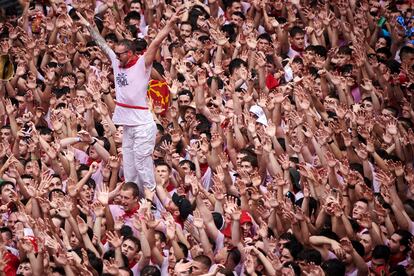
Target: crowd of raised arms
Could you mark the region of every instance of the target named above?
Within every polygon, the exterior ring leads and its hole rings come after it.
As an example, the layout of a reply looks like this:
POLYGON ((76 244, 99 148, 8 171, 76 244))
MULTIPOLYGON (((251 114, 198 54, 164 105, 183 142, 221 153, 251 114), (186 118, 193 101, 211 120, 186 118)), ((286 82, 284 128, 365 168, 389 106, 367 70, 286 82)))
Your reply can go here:
MULTIPOLYGON (((323 276, 414 275, 414 1, 407 0, 27 0, 0 10, 0 147, 0 276, 85 275, 155 276, 216 275, 323 276), (124 168, 133 166, 122 152, 124 127, 115 123, 112 116, 117 104, 117 88, 128 84, 129 79, 120 74, 114 77, 114 60, 135 61, 144 55, 150 74, 147 102, 157 126, 153 163, 143 169, 155 173, 155 182, 148 185, 126 181, 124 168)), ((133 80, 145 88, 138 73, 133 80)))

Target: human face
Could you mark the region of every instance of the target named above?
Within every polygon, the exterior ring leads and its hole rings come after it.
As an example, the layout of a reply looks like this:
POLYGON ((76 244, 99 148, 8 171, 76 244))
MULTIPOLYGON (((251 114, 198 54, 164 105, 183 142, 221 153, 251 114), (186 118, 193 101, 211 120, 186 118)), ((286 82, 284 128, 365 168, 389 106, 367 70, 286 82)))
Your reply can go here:
POLYGON ((244 223, 241 226, 243 237, 247 237, 251 236, 251 233, 252 223, 248 222, 244 223))
POLYGON ((123 133, 123 128, 121 125, 117 130, 114 137, 114 142, 118 144, 122 143, 123 133))
POLYGON ((195 110, 192 108, 187 108, 184 115, 184 118, 186 122, 191 122, 194 118, 195 120, 195 110))
POLYGON ((281 256, 280 259, 282 263, 283 264, 287 262, 293 261, 293 258, 289 250, 285 248, 283 248, 281 252, 281 256))
POLYGON ((139 13, 141 13, 141 4, 139 3, 132 3, 130 9, 130 11, 135 11, 139 13))
POLYGON ((137 253, 138 249, 135 243, 130 240, 124 240, 121 246, 121 250, 123 254, 127 257, 129 261, 133 260, 137 253))
POLYGON ((139 32, 140 30, 140 20, 135 19, 131 19, 130 21, 129 19, 129 23, 128 26, 134 26, 139 32))
POLYGON ((128 211, 134 208, 137 202, 137 197, 136 199, 133 195, 133 191, 130 189, 126 189, 128 190, 121 190, 120 192, 120 196, 121 206, 123 206, 125 211, 128 211))
POLYGON ((7 128, 2 128, 0 131, 0 135, 1 141, 6 141, 10 143, 11 137, 11 130, 7 128))
POLYGON ((259 39, 257 45, 258 52, 259 51, 265 51, 270 44, 270 42, 265 39, 259 39))
POLYGON ((180 166, 181 168, 185 173, 186 174, 190 173, 191 169, 189 164, 185 163, 184 163, 180 166))
POLYGON ((226 102, 225 107, 225 116, 228 118, 232 117, 234 113, 233 102, 234 101, 230 100, 226 102))
POLYGON ((62 189, 62 183, 60 179, 61 178, 55 177, 53 177, 51 181, 51 185, 49 187, 49 191, 53 190, 54 189, 62 189))
POLYGON ((227 247, 222 247, 224 248, 220 249, 214 257, 214 262, 217 264, 225 265, 228 255, 228 251, 227 247))
POLYGON ((18 147, 20 155, 23 156, 27 153, 27 145, 25 141, 24 140, 20 140, 19 143, 18 147))
POLYGON ((373 106, 372 102, 368 100, 364 100, 362 103, 362 108, 363 106, 364 110, 371 112, 373 110, 373 106))
POLYGON ((390 239, 389 241, 389 245, 391 253, 394 254, 398 253, 403 251, 403 248, 400 243, 401 237, 401 236, 397 234, 393 234, 390 239))
POLYGON ((235 12, 242 12, 242 6, 240 2, 233 2, 233 3, 230 9, 230 14, 231 12, 230 16, 231 15, 235 12))
POLYGON ((378 50, 380 48, 386 47, 387 43, 385 39, 383 38, 379 38, 376 43, 375 46, 375 50, 378 50))
POLYGON ((241 28, 243 25, 243 18, 240 17, 240 16, 234 14, 231 16, 231 20, 233 24, 234 23, 238 28, 241 28))
POLYGON ((291 43, 296 47, 300 49, 304 49, 305 45, 305 43, 304 34, 300 33, 298 33, 293 37, 291 39, 291 43))
POLYGON ((251 173, 255 170, 254 169, 250 162, 246 161, 242 161, 240 164, 240 169, 250 174, 251 173))
POLYGON ((237 167, 240 167, 241 163, 241 161, 245 156, 246 158, 246 155, 242 153, 238 153, 236 157, 236 163, 237 167))
POLYGON ((32 274, 32 270, 31 266, 29 262, 24 262, 19 265, 16 274, 17 272, 17 275, 27 276, 31 276, 32 274))
POLYGON ((179 95, 178 101, 178 105, 181 106, 185 106, 190 104, 191 102, 191 100, 189 96, 187 95, 181 95, 180 97, 179 95))
POLYGON ((14 188, 12 185, 8 184, 4 186, 1 193, 1 199, 3 204, 5 204, 9 203, 13 196, 14 188))
POLYGON ((115 46, 115 51, 114 51, 116 55, 118 60, 120 61, 120 65, 123 66, 128 62, 132 55, 132 51, 128 49, 127 48, 126 46, 122 45, 119 45, 115 46))
POLYGON ((360 219, 361 215, 367 212, 368 206, 365 202, 359 201, 357 201, 354 205, 354 207, 352 213, 352 218, 355 219, 360 219))
POLYGON ((170 172, 169 173, 169 169, 168 167, 164 165, 161 165, 156 167, 156 173, 160 178, 164 180, 168 180, 170 172))
POLYGON ((370 234, 362 234, 360 238, 360 241, 363 246, 364 246, 364 249, 367 255, 369 253, 372 251, 372 245, 373 247, 372 240, 370 234))
POLYGON ((93 189, 90 187, 86 185, 83 185, 81 190, 80 191, 80 198, 85 201, 89 203, 90 202, 92 202, 93 198, 93 189))
POLYGON ((80 243, 78 238, 77 238, 75 233, 73 231, 69 241, 71 246, 73 247, 77 247, 80 243))
POLYGON ((209 269, 209 267, 207 267, 202 263, 197 261, 193 261, 192 264, 192 275, 202 275, 207 273, 209 269))
POLYGON ((184 24, 180 26, 180 36, 184 41, 185 39, 190 37, 192 32, 192 27, 188 24, 184 24))

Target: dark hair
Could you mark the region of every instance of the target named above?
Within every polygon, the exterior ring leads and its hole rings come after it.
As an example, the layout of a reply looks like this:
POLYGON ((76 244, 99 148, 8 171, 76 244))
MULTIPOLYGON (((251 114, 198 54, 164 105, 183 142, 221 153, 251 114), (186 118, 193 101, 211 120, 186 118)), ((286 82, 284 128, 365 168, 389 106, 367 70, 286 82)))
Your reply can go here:
POLYGON ((410 54, 414 54, 414 48, 407 46, 403 46, 400 50, 399 54, 401 62, 404 58, 405 58, 405 56, 410 54))
POLYGON ((134 49, 134 45, 132 41, 125 39, 122 40, 117 43, 120 45, 121 45, 125 46, 127 49, 133 51, 134 49))
POLYGON ((14 187, 13 188, 14 190, 15 186, 12 182, 8 181, 3 181, 0 185, 0 192, 1 194, 3 190, 6 185, 10 185, 14 187))
POLYGON ((293 37, 297 35, 298 34, 304 35, 305 33, 305 32, 302 28, 298 26, 296 26, 292 27, 289 31, 290 38, 291 37, 293 37))
POLYGON ((401 229, 398 230, 393 233, 396 234, 400 236, 401 238, 399 242, 401 246, 404 246, 405 248, 402 252, 406 254, 410 249, 410 247, 409 245, 412 238, 412 234, 409 232, 405 230, 401 229))
POLYGON ((243 157, 241 161, 242 162, 249 162, 254 168, 258 168, 258 161, 256 157, 251 156, 247 155, 248 156, 243 157))
POLYGON ((140 240, 134 236, 128 236, 124 238, 123 242, 127 241, 128 240, 132 241, 135 245, 136 246, 136 250, 138 253, 141 249, 141 247, 140 240))
POLYGON ((321 236, 323 236, 336 241, 339 242, 339 236, 334 232, 328 229, 322 229, 319 234, 321 236))
POLYGON ((115 42, 115 43, 119 41, 118 40, 115 34, 114 33, 110 33, 105 36, 105 40, 109 40, 115 42))
POLYGON ((320 265, 322 262, 322 257, 320 252, 315 249, 311 248, 305 248, 298 254, 296 259, 299 260, 305 261, 307 263, 313 263, 317 265, 320 265))
POLYGON ((262 39, 263 39, 269 42, 270 43, 272 43, 272 39, 270 35, 267 33, 263 33, 258 36, 257 40, 262 39))
POLYGON ((364 258, 365 254, 365 250, 363 245, 358 241, 354 240, 351 241, 353 247, 358 254, 363 258, 364 258))
POLYGON ((285 263, 284 262, 283 267, 288 268, 292 268, 295 274, 295 276, 300 276, 301 274, 301 270, 300 266, 297 263, 290 261, 285 263))
POLYGON ((181 90, 177 95, 177 97, 179 97, 185 95, 189 97, 190 99, 190 101, 192 101, 194 96, 193 95, 190 90, 184 89, 185 90, 181 90))
POLYGON ((242 18, 243 21, 246 20, 246 16, 241 12, 237 11, 235 12, 231 15, 235 15, 241 18, 242 18))
MULTIPOLYGON (((111 249, 106 252, 105 252, 103 256, 103 260, 110 260, 111 258, 115 258, 115 250, 113 249, 111 249)), ((123 254, 121 255, 125 266, 128 266, 129 264, 128 258, 123 254)))
POLYGON ((139 186, 136 183, 132 182, 127 182, 122 185, 122 190, 132 190, 133 194, 134 199, 135 198, 138 198, 140 194, 139 186))
POLYGON ((210 268, 212 264, 212 262, 210 258, 208 256, 204 255, 199 255, 197 256, 193 259, 193 260, 201 263, 208 268, 210 268))
POLYGON ((64 196, 67 194, 62 190, 60 189, 54 189, 49 192, 48 197, 48 198, 50 202, 52 196, 54 193, 58 193, 64 196))
POLYGON ((320 45, 315 45, 313 49, 316 55, 318 55, 325 58, 327 57, 327 50, 324 46, 320 45))
POLYGON ((376 246, 375 246, 372 252, 372 259, 382 259, 386 261, 384 262, 388 262, 388 261, 391 255, 391 252, 389 247, 384 245, 378 245, 376 246))
POLYGON ((194 163, 190 160, 183 160, 179 162, 179 166, 183 166, 184 164, 188 164, 189 166, 191 171, 195 171, 196 169, 196 167, 194 163))
POLYGON ((236 248, 234 247, 228 251, 228 254, 227 259, 231 259, 235 266, 236 266, 240 263, 241 259, 241 255, 240 251, 236 248))
POLYGON ((303 246, 300 242, 296 241, 290 241, 284 245, 284 248, 288 250, 294 259, 295 260, 300 252, 302 251, 303 247, 303 246))
POLYGON ((171 168, 170 165, 163 160, 161 159, 157 160, 155 160, 154 163, 155 167, 164 166, 166 166, 168 168, 169 172, 171 172, 171 168))
POLYGON ((161 231, 156 230, 155 233, 156 234, 160 235, 159 236, 160 243, 161 242, 162 242, 166 243, 167 241, 166 235, 161 231))
POLYGON ((161 276, 161 272, 160 271, 156 266, 150 265, 146 265, 141 271, 140 275, 143 276, 161 276))
POLYGON ((392 57, 392 54, 389 47, 381 47, 376 50, 376 56, 378 60, 382 62, 386 61, 392 57), (384 54, 386 58, 386 60, 381 59, 383 58, 378 58, 378 54, 384 54))
MULTIPOLYGON (((133 45, 134 43, 136 52, 141 53, 146 49, 147 49, 148 45, 147 41, 146 40, 141 38, 136 38, 138 39, 134 40, 133 45)), ((164 74, 160 72, 161 76, 162 75, 164 74)))
POLYGON ((243 60, 239 58, 232 59, 229 65, 229 71, 231 75, 233 74, 236 69, 238 69, 243 66, 247 68, 248 67, 247 63, 243 60))
POLYGON ((6 233, 9 239, 12 239, 13 235, 13 233, 10 228, 6 227, 1 227, 0 229, 0 233, 6 233))
POLYGON ((324 262, 323 262, 321 266, 325 273, 327 275, 344 276, 346 271, 346 267, 344 263, 337 259, 331 259, 324 262))
POLYGON ((178 246, 180 247, 183 252, 185 258, 189 257, 188 256, 189 250, 185 244, 181 242, 177 242, 178 246))
POLYGON ((349 46, 345 45, 340 47, 339 46, 338 53, 338 54, 347 55, 351 56, 352 54, 352 50, 349 46))
POLYGON ((125 15, 124 21, 126 25, 129 25, 129 21, 132 20, 141 20, 141 16, 138 12, 134 11, 129 12, 126 16, 125 15))

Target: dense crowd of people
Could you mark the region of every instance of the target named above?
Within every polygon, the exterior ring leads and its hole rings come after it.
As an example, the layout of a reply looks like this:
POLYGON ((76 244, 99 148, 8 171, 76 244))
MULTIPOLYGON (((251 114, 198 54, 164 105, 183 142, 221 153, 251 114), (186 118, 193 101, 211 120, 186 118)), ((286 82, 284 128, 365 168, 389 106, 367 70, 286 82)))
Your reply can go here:
POLYGON ((0 275, 135 275, 212 275, 348 275, 414 275, 414 110, 414 3, 408 0, 37 0, 21 0, 20 15, 14 6, 1 10, 0 31, 0 161, 0 275))

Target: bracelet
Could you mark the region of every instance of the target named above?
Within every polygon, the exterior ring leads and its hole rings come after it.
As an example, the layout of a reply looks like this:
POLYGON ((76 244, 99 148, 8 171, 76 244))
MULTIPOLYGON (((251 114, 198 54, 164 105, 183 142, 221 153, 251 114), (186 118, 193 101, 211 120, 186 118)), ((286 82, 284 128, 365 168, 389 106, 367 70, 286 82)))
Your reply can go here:
POLYGON ((328 141, 328 144, 332 144, 334 142, 333 138, 332 140, 328 141))
POLYGON ((349 185, 347 185, 348 189, 355 190, 355 186, 349 185))
POLYGON ((106 91, 108 92, 103 92, 104 95, 106 95, 110 94, 110 91, 106 91))
POLYGON ((97 139, 95 137, 94 140, 92 143, 89 144, 92 146, 96 144, 97 143, 97 139))

